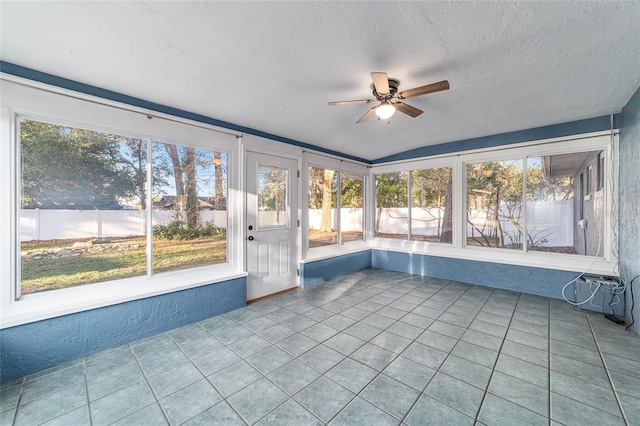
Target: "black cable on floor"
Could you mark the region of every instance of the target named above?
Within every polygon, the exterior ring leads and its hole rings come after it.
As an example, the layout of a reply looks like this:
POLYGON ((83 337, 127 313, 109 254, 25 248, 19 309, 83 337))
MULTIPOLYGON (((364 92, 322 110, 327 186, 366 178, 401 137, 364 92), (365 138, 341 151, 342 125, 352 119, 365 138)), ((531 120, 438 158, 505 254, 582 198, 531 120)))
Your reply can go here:
POLYGON ((635 321, 634 314, 634 305, 635 305, 634 301, 633 284, 635 280, 639 277, 640 277, 640 274, 632 278, 630 282, 630 286, 629 286, 631 294, 631 322, 625 329, 625 331, 629 331, 629 330, 633 325, 635 321))

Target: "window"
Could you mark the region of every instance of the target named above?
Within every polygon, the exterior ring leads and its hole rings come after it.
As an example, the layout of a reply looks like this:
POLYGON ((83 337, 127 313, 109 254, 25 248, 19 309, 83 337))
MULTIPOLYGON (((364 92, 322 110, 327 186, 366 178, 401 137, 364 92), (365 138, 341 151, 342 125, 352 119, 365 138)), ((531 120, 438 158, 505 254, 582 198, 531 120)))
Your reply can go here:
POLYGON ((527 157, 527 196, 526 200, 527 216, 527 230, 526 234, 527 250, 532 251, 538 251, 575 254, 573 236, 574 221, 573 212, 575 187, 575 169, 563 166, 573 163, 575 168, 576 157, 574 154, 538 157, 527 157))
POLYGON ((227 179, 228 153, 160 142, 152 142, 152 194, 153 198, 152 221, 152 273, 172 271, 223 263, 227 262, 227 240, 226 236, 227 220, 227 179))
POLYGON ((363 239, 364 211, 364 176, 342 172, 341 177, 341 198, 340 221, 340 233, 342 242, 359 241, 363 239))
POLYGON ((376 207, 375 236, 378 237, 402 239, 407 239, 409 234, 408 211, 408 172, 396 172, 375 175, 376 195, 376 207))
POLYGON ((602 197, 588 197, 590 175, 592 168, 599 160, 596 152, 578 152, 566 154, 527 156, 525 160, 517 159, 466 164, 467 203, 467 245, 529 251, 590 255, 595 256, 602 254, 603 232, 602 220, 604 212, 602 197), (574 193, 582 194, 578 199, 574 199, 574 193), (527 169, 523 170, 523 160, 527 169))
POLYGON ((21 191, 20 204, 20 295, 153 274, 227 262, 226 215, 227 153, 159 142, 150 143, 149 139, 139 138, 22 118, 19 122, 20 136, 21 191), (146 247, 152 247, 149 263, 146 247), (147 229, 149 219, 153 225, 147 229))
POLYGON ((269 229, 288 228, 290 218, 287 212, 288 200, 288 191, 289 169, 279 167, 270 165, 258 165, 258 188, 257 221, 259 230, 269 229))
POLYGON ((375 175, 377 204, 376 213, 376 233, 377 237, 448 243, 452 243, 452 219, 453 215, 452 182, 452 167, 440 167, 438 168, 428 168, 406 172, 399 172, 380 174, 375 175))
POLYGON ((522 229, 523 165, 522 160, 518 159, 497 161, 468 164, 466 168, 467 196, 467 245, 498 248, 522 249, 522 229))
POLYGON ((411 171, 411 239, 415 240, 437 242, 452 243, 452 167, 442 167, 411 171))
POLYGON ((313 248, 355 241, 361 241, 363 237, 364 176, 321 167, 309 166, 309 225, 308 234, 309 248, 313 248))
POLYGON ((604 152, 600 152, 597 156, 597 191, 604 189, 605 175, 605 157, 604 152))

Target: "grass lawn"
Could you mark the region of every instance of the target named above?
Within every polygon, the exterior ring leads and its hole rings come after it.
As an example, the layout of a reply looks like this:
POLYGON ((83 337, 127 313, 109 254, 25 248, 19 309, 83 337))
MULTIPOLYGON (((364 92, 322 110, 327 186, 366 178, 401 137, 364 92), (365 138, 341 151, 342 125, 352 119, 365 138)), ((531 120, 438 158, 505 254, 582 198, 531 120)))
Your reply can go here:
MULTIPOLYGON (((88 251, 80 255, 61 257, 45 257, 36 260, 27 258, 27 253, 47 251, 53 252, 65 248, 71 248, 74 242, 87 240, 59 240, 24 242, 21 246, 21 289, 24 294, 146 275, 146 242, 144 238, 119 238, 98 246, 105 250, 101 252, 88 251), (115 250, 117 246, 132 247, 139 246, 133 249, 115 250)), ((178 270, 226 262, 226 237, 181 241, 153 241, 153 267, 154 273, 178 270)))

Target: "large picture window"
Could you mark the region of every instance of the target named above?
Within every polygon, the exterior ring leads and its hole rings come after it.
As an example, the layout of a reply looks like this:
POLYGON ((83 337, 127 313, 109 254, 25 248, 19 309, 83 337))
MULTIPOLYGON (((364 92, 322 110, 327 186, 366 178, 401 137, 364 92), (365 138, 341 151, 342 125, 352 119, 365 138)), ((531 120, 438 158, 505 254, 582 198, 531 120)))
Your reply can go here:
POLYGON ((26 294, 141 276, 227 262, 226 206, 228 153, 160 142, 152 142, 147 138, 140 138, 21 118, 19 122, 20 184, 20 293, 26 294), (150 244, 151 256, 146 255, 150 244))
POLYGON ((529 251, 598 256, 604 256, 604 197, 602 191, 594 192, 589 188, 596 187, 600 175, 591 172, 601 166, 604 151, 594 151, 563 154, 530 156, 523 159, 518 159, 470 163, 466 165, 467 210, 466 245, 529 251))
POLYGON ((375 229, 377 237, 445 243, 452 243, 453 194, 451 166, 450 167, 428 168, 417 170, 379 174, 375 175, 376 189, 376 225, 375 229))

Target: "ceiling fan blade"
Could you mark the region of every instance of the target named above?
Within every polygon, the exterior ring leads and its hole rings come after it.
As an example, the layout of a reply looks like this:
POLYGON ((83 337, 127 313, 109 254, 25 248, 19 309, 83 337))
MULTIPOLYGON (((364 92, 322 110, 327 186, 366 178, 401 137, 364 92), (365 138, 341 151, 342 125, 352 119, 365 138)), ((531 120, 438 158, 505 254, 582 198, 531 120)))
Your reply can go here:
POLYGON ((358 124, 366 122, 369 118, 375 114, 375 109, 376 111, 377 106, 375 106, 367 111, 356 123, 358 123, 358 124))
POLYGON ((383 72, 372 72, 371 75, 374 85, 376 92, 380 95, 384 96, 390 93, 389 85, 387 73, 383 72))
POLYGON ((368 99, 364 100, 354 100, 342 101, 328 102, 327 105, 330 106, 338 105, 351 104, 366 104, 375 102, 375 100, 371 99, 368 99))
POLYGON ((398 93, 397 97, 400 99, 406 99, 412 97, 423 95, 440 91, 447 90, 450 88, 449 82, 446 80, 412 89, 411 89, 398 93))
POLYGON ((410 116, 414 118, 418 116, 424 112, 421 110, 404 103, 401 102, 397 102, 393 104, 396 109, 397 110, 410 116))

